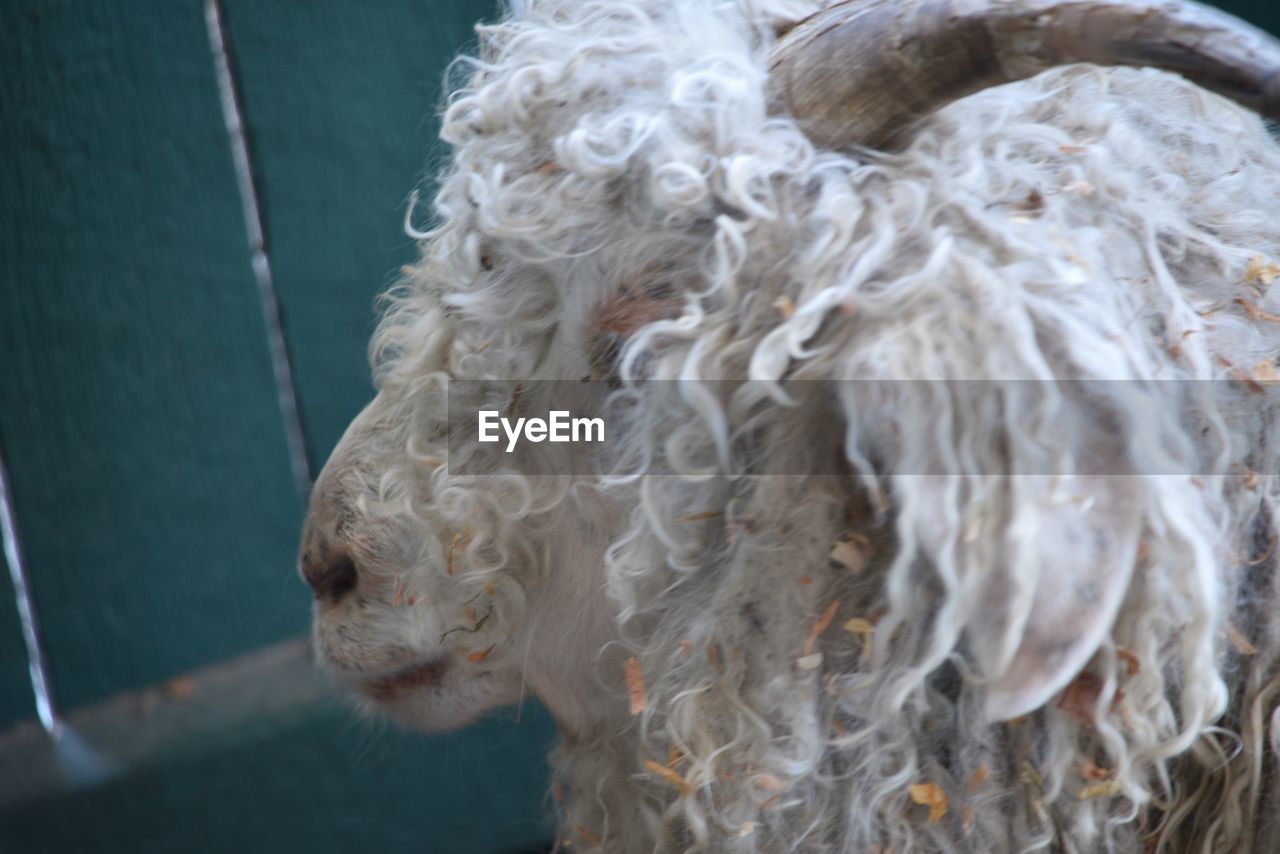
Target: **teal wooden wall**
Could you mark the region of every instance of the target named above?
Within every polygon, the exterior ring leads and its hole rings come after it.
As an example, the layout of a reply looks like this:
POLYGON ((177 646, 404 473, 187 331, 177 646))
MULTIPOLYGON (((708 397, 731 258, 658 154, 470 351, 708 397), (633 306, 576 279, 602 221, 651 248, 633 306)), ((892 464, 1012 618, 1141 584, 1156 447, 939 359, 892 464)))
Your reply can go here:
POLYGON ((291 475, 200 2, 41 0, 2 4, 0 26, 13 54, 6 58, 0 111, 6 120, 0 243, 7 283, 1 292, 0 431, 56 693, 69 709, 296 633, 305 625, 308 603, 290 574, 301 510, 291 475))
MULTIPOLYGON (((0 433, 57 699, 70 712, 306 632, 310 605, 292 569, 301 509, 293 481, 200 0, 5 0, 0 9, 0 433)), ((490 0, 223 0, 225 19, 312 466, 318 470, 347 423, 371 395, 364 349, 374 321, 373 301, 414 249, 400 228, 409 189, 424 186, 442 157, 434 114, 445 63, 472 40, 472 22, 495 14, 490 0)), ((91 787, 0 808, 0 851, 427 851, 480 853, 525 850, 547 836, 544 751, 554 736, 544 713, 528 708, 519 724, 506 714, 459 735, 432 738, 379 730, 328 704, 272 727, 243 733, 213 750, 184 752, 91 787)), ((0 733, 34 715, 25 654, 10 590, 0 581, 0 733)), ((1220 4, 1274 31, 1280 31, 1280 7, 1269 0, 1220 4)))
POLYGON ((33 701, 27 675, 27 659, 15 604, 6 581, 0 577, 0 729, 34 712, 33 701))
POLYGON ((228 33, 242 81, 243 103, 261 189, 276 284, 284 309, 303 414, 311 442, 311 459, 317 470, 351 419, 355 406, 371 394, 365 347, 374 322, 373 299, 413 255, 413 243, 401 229, 407 196, 417 183, 424 186, 447 153, 434 143, 438 127, 431 109, 438 103, 445 63, 472 41, 475 20, 494 14, 496 3, 471 0, 379 0, 375 4, 346 0, 226 0, 228 33))

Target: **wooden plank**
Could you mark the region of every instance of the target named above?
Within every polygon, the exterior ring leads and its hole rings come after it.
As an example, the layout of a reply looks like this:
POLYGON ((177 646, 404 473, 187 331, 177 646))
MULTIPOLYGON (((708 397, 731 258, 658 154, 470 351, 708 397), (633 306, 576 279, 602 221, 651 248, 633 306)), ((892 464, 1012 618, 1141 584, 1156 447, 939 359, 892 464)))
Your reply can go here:
POLYGON ((367 342, 375 320, 374 300, 415 251, 402 229, 406 200, 418 179, 438 168, 443 154, 435 118, 446 65, 473 36, 473 23, 495 14, 496 3, 477 0, 384 0, 374 3, 322 0, 302 4, 285 0, 224 0, 225 20, 265 211, 265 228, 314 465, 318 469, 345 428, 372 393, 366 356, 367 342))
POLYGON ((372 852, 385 854, 517 854, 550 849, 537 843, 553 835, 547 816, 546 774, 525 775, 525 769, 539 764, 537 735, 547 731, 545 718, 518 729, 496 720, 478 725, 471 738, 409 736, 353 722, 348 711, 322 706, 310 717, 270 737, 214 753, 195 756, 55 799, 0 811, 0 849, 9 852, 130 852, 136 854, 255 852, 313 854, 372 852), (498 777, 520 772, 508 781, 498 777))
POLYGON ((554 734, 549 717, 531 702, 518 725, 508 710, 462 733, 433 737, 405 734, 355 719, 310 664, 305 643, 297 640, 71 713, 66 721, 78 740, 73 748, 54 749, 34 724, 0 735, 0 851, 98 851, 107 839, 112 850, 143 852, 299 851, 468 852, 503 854, 537 849, 551 834, 544 753, 554 734))
POLYGON ((0 5, 0 31, 5 33, 5 73, 0 76, 0 184, 0 366, 0 427, 56 695, 69 708, 294 634, 306 625, 307 600, 291 572, 300 510, 291 476, 200 0, 11 0, 0 5))
POLYGON ((63 734, 56 742, 32 719, 0 733, 0 807, 11 808, 52 798, 182 758, 212 753, 275 733, 314 713, 312 707, 337 698, 321 673, 314 666, 306 639, 297 638, 136 691, 120 693, 99 703, 80 707, 63 718, 63 734))

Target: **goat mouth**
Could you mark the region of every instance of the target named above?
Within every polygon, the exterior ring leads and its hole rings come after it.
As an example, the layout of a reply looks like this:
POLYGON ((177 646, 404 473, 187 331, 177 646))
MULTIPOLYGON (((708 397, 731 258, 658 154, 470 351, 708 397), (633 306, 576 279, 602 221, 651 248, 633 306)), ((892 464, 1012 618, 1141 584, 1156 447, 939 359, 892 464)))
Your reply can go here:
POLYGON ((449 663, 445 655, 425 661, 413 664, 376 678, 364 681, 360 687, 360 691, 372 699, 379 701, 390 701, 408 691, 430 685, 442 679, 448 669, 449 663))

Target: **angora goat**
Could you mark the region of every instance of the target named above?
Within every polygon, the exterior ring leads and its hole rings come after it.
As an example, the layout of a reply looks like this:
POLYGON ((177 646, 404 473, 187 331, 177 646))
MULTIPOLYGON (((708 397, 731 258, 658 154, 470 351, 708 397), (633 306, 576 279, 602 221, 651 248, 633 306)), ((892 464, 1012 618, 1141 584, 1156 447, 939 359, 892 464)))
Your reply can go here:
POLYGON ((549 708, 563 735, 552 761, 562 847, 607 852, 1206 851, 1280 851, 1280 583, 1275 554, 1280 436, 1274 392, 1280 324, 1280 150, 1258 116, 1205 87, 1274 118, 1280 108, 1280 46, 1235 20, 1190 3, 1137 2, 851 2, 820 10, 804 0, 600 2, 532 0, 514 17, 480 29, 480 56, 457 63, 442 132, 453 148, 418 262, 394 291, 372 347, 379 394, 348 430, 315 487, 299 565, 314 590, 317 656, 368 705, 413 728, 449 729, 531 693, 549 708), (612 460, 577 446, 573 476, 540 477, 505 465, 500 446, 450 444, 447 390, 461 380, 494 381, 508 412, 545 412, 550 379, 605 383, 619 401, 612 460), (477 459, 497 474, 462 474, 477 459))

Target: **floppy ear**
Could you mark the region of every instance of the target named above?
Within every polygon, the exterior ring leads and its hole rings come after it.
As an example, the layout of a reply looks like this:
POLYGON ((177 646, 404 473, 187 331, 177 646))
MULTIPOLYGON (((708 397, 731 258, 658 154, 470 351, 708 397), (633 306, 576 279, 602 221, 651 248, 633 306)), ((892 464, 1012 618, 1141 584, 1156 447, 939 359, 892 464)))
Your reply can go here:
POLYGON ((1116 475, 1079 475, 1056 484, 1050 477, 1015 477, 1015 497, 1006 521, 1005 565, 994 570, 979 587, 978 604, 966 629, 970 649, 988 682, 985 711, 990 720, 999 721, 1023 715, 1043 705, 1078 674, 1106 638, 1127 591, 1137 557, 1142 514, 1136 494, 1139 479, 1116 475))
MULTIPOLYGON (((1020 716, 1042 706, 1074 679, 1107 639, 1131 583, 1149 504, 1150 482, 1136 468, 1162 440, 1157 427, 1175 416, 1160 392, 1117 382, 1036 381, 848 384, 846 412, 852 437, 845 445, 906 475, 894 481, 896 524, 908 558, 916 550, 931 565, 943 597, 925 663, 935 667, 958 639, 986 690, 985 713, 993 722, 1020 716), (1147 456, 1134 449, 1141 442, 1147 456)), ((915 561, 902 560, 887 585, 891 608, 908 611, 919 605, 908 579, 915 561)))

